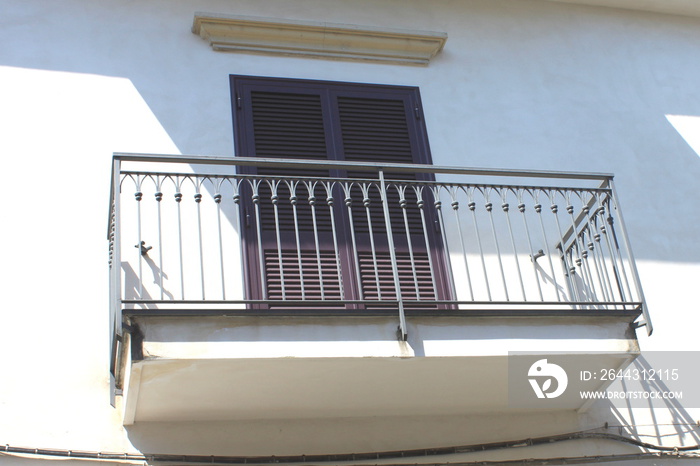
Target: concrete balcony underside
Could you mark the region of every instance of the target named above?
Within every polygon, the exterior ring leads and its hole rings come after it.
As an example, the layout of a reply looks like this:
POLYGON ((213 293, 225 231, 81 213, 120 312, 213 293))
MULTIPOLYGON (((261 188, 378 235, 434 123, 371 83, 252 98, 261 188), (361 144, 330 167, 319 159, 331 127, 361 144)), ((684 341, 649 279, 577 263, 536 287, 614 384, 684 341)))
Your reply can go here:
POLYGON ((142 317, 135 320, 143 334, 143 359, 132 360, 126 369, 125 394, 125 424, 144 422, 169 422, 362 417, 411 415, 416 416, 464 415, 535 410, 585 410, 588 406, 577 397, 579 389, 598 389, 604 382, 584 385, 573 372, 569 374, 569 388, 563 397, 530 406, 514 406, 509 399, 509 390, 513 390, 513 352, 522 352, 537 358, 556 355, 570 359, 578 369, 622 368, 635 358, 638 348, 627 318, 613 317, 510 318, 505 326, 502 319, 476 318, 464 323, 464 319, 410 319, 408 342, 399 341, 393 336, 396 323, 393 319, 365 318, 354 322, 336 321, 335 325, 312 318, 293 321, 286 319, 269 320, 265 327, 258 326, 260 318, 168 318, 142 317))

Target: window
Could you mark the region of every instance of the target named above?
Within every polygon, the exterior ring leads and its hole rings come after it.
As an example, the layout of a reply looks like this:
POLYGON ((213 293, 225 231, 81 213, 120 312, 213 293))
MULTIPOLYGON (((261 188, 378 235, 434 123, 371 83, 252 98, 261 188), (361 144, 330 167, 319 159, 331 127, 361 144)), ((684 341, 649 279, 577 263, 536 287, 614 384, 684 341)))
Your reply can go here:
MULTIPOLYGON (((351 169, 286 169, 258 168, 244 173, 260 177, 248 187, 253 200, 244 206, 245 264, 249 299, 290 301, 324 301, 322 308, 379 310, 397 298, 387 231, 375 173, 351 169)), ((248 157, 347 161, 431 164, 431 160, 418 89, 413 87, 373 85, 237 76, 231 76, 231 84, 237 156, 248 157)), ((425 308, 428 302, 448 299, 442 241, 430 209, 420 210, 416 192, 406 182, 431 181, 429 174, 388 174, 387 180, 403 180, 406 187, 402 197, 400 189, 388 189, 388 202, 402 299, 427 303, 412 303, 413 308, 425 308)), ((431 195, 426 187, 421 195, 427 202, 431 195)))

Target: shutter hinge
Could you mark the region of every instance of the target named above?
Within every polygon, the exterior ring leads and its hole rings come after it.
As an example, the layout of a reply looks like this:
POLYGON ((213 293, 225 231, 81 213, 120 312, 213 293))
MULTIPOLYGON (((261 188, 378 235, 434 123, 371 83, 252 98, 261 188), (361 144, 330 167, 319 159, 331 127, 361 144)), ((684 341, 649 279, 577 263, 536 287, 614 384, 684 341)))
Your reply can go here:
POLYGON ((420 110, 418 106, 415 106, 414 109, 415 118, 418 120, 420 120, 421 119, 420 114, 420 110))
POLYGON ((236 100, 237 109, 241 109, 242 107, 242 100, 240 96, 237 93, 236 100))

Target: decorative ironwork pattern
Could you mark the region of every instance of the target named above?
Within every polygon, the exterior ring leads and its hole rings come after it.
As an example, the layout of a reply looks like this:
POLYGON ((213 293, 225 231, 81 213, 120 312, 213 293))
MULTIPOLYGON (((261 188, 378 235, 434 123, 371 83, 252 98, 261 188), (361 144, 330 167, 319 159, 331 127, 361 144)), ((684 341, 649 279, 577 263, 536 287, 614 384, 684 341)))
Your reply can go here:
MULTIPOLYGON (((278 308, 317 308, 349 313, 365 313, 375 309, 400 308, 400 311, 453 313, 501 311, 524 312, 642 312, 644 301, 610 176, 596 175, 498 172, 413 165, 269 160, 271 159, 226 159, 205 174, 166 170, 177 166, 168 158, 163 170, 152 170, 119 169, 119 189, 113 193, 109 228, 111 273, 120 273, 118 298, 122 308, 161 310, 185 308, 195 311, 211 305, 244 311, 278 308), (231 174, 236 164, 291 168, 289 176, 231 174), (298 175, 305 162, 311 174, 334 168, 366 177, 339 178, 298 175), (422 170, 435 173, 438 181, 418 181, 413 174, 422 170), (257 257, 244 254, 245 242, 254 242, 257 257), (241 278, 257 284, 257 295, 243 287, 241 278), (507 183, 515 177, 526 178, 527 183, 507 183)), ((141 155, 139 161, 160 161, 141 155)))

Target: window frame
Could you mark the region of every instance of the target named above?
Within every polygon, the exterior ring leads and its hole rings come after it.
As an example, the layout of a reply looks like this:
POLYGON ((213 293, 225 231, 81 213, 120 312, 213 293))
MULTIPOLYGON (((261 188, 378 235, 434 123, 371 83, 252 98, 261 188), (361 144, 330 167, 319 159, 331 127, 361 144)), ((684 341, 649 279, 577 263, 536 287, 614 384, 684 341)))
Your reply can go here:
MULTIPOLYGON (((376 84, 237 75, 230 75, 234 138, 236 156, 257 157, 255 142, 255 123, 253 119, 252 92, 320 95, 326 145, 326 160, 346 161, 346 153, 341 129, 339 97, 376 100, 390 98, 403 101, 412 162, 401 161, 397 163, 414 163, 432 165, 432 157, 429 146, 419 87, 376 84)), ((264 285, 260 277, 262 273, 258 252, 257 233, 254 228, 243 228, 241 238, 244 243, 244 276, 246 292, 249 299, 260 299, 263 295, 261 289, 264 285)), ((430 250, 426 248, 426 254, 434 255, 437 262, 432 271, 435 282, 435 299, 442 301, 451 301, 450 275, 445 268, 450 265, 444 256, 446 254, 441 233, 427 231, 431 238, 430 250)), ((348 241, 342 241, 345 246, 341 260, 343 265, 340 279, 345 290, 345 300, 357 299, 360 294, 357 287, 363 287, 366 282, 357 283, 357 266, 352 263, 350 247, 355 247, 356 253, 360 249, 358 244, 348 246, 348 241)), ((347 214, 337 205, 336 223, 343 235, 349 236, 347 214)), ((370 312, 365 305, 346 305, 343 309, 371 313, 384 313, 380 308, 370 312)), ((434 181, 434 175, 425 173, 417 173, 414 178, 418 181, 434 181)), ((240 174, 256 174, 257 169, 249 167, 241 167, 240 174)), ((344 176, 342 172, 331 170, 329 176, 336 177, 344 176)), ((251 204, 242 208, 242 216, 246 218, 246 211, 250 212, 251 204)), ((250 217, 243 219, 242 225, 250 224, 250 217)), ((270 307, 253 305, 262 309, 270 307)))

